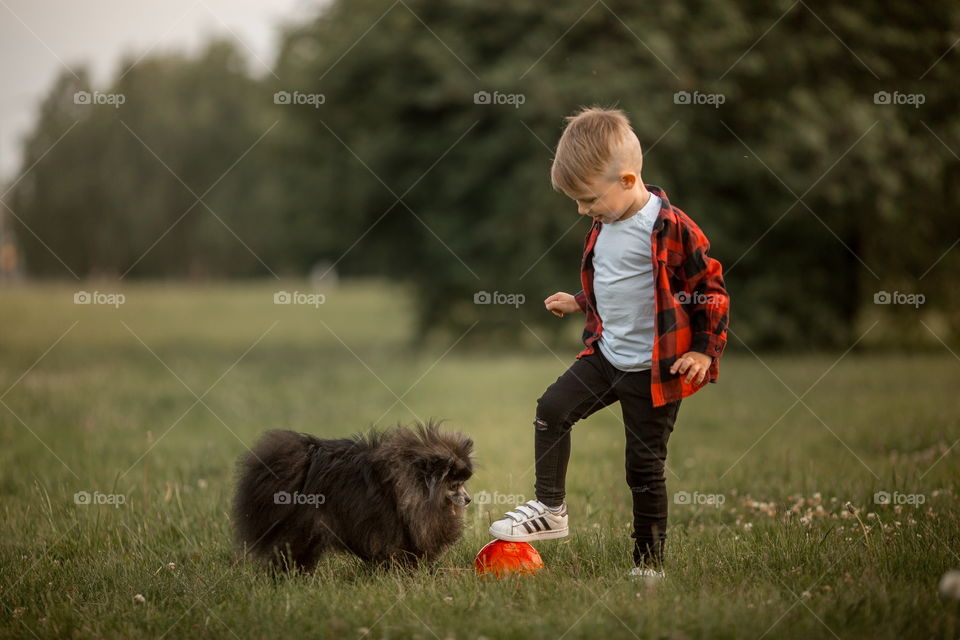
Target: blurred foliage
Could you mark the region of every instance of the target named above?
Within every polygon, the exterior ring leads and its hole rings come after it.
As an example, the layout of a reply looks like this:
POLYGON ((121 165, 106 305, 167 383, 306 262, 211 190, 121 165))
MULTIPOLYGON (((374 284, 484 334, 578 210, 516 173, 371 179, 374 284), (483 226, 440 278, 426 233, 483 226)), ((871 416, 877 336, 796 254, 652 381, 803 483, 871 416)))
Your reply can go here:
MULTIPOLYGON (((319 261, 331 261, 345 275, 382 274, 414 285, 420 331, 442 328, 458 336, 475 324, 472 338, 530 339, 518 320, 546 336, 561 329, 539 302, 557 290, 577 292, 579 259, 588 221, 580 220, 573 203, 550 189, 548 168, 564 117, 583 104, 625 108, 646 150, 644 180, 658 185, 705 230, 727 272, 735 336, 756 348, 846 348, 861 334, 877 290, 920 292, 948 335, 960 328, 958 294, 950 278, 960 264, 960 253, 949 250, 959 236, 960 123, 956 77, 960 5, 930 0, 849 5, 824 2, 686 1, 650 5, 621 1, 549 5, 536 2, 337 0, 298 24, 285 26, 273 71, 261 79, 248 71, 238 46, 216 40, 199 56, 156 55, 124 61, 107 92, 126 96, 122 106, 74 104, 74 91, 93 91, 85 77, 61 76, 42 105, 37 126, 25 144, 24 167, 33 166, 8 198, 27 257, 29 273, 39 276, 126 274, 135 277, 227 277, 303 273, 319 261), (522 306, 473 304, 476 291, 524 294, 522 306), (874 103, 877 91, 924 95, 921 106, 874 103), (677 91, 723 95, 722 105, 675 103, 677 91), (477 91, 522 96, 522 105, 475 103, 477 91), (274 93, 324 96, 322 104, 275 103, 274 93)), ((897 343, 918 332, 916 308, 889 306, 887 337, 897 343)))

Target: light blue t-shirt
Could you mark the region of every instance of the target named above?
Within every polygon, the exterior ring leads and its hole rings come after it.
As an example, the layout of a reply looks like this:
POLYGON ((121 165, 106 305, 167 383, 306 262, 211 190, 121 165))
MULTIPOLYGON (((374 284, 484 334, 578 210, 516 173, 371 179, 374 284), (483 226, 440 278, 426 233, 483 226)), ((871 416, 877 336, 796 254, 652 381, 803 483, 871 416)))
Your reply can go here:
POLYGON ((593 259, 594 273, 594 289, 602 325, 599 347, 609 362, 621 371, 641 371, 651 368, 654 333, 654 275, 651 252, 651 232, 660 210, 661 198, 650 192, 650 198, 641 210, 625 220, 603 224, 596 240, 593 259))

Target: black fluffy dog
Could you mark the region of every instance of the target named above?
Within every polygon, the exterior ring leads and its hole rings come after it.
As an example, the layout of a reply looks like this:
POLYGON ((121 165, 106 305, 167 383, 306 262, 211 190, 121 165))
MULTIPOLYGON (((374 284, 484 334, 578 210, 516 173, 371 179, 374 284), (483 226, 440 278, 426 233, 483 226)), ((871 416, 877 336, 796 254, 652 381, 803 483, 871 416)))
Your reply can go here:
POLYGON ((415 564, 421 560, 432 561, 460 537, 463 526, 462 514, 471 499, 463 484, 472 476, 472 440, 461 434, 441 431, 433 421, 412 429, 397 427, 350 438, 327 440, 291 431, 268 431, 239 462, 237 488, 233 508, 233 519, 238 542, 251 552, 281 568, 311 570, 326 549, 345 550, 373 563, 415 564))

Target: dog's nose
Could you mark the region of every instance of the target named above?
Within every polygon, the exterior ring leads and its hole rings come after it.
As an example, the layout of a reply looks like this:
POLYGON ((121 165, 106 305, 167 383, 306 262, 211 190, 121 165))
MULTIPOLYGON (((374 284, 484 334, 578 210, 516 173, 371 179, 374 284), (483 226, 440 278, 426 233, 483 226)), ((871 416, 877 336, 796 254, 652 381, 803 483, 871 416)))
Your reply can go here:
POLYGON ((472 500, 472 498, 468 495, 464 497, 465 503, 465 505, 469 504, 472 500))

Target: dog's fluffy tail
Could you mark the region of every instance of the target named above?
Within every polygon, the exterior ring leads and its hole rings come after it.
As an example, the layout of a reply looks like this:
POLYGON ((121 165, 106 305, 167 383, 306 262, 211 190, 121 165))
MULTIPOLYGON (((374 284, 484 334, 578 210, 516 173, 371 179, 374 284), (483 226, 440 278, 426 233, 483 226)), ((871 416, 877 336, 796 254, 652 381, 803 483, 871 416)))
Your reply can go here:
MULTIPOLYGON (((309 435, 285 430, 273 430, 265 433, 249 452, 238 461, 236 490, 232 513, 237 542, 248 551, 263 558, 273 557, 275 548, 282 552, 309 538, 309 531, 300 531, 310 524, 296 521, 296 512, 283 497, 284 492, 289 496, 303 487, 305 477, 311 463, 311 456, 315 439, 309 435)), ((301 550, 291 548, 294 561, 301 550)))

